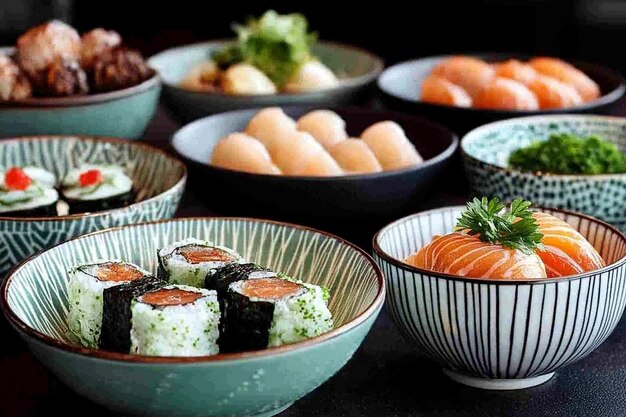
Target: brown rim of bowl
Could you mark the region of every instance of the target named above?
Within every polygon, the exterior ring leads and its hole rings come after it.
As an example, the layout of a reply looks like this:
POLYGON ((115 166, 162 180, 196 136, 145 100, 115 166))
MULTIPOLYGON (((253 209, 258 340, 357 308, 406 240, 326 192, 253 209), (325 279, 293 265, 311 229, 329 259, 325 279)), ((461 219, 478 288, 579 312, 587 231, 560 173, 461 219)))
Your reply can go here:
MULTIPOLYGON (((323 89, 298 93, 283 93, 251 95, 232 95, 226 94, 220 91, 214 92, 210 92, 196 91, 184 88, 177 84, 171 83, 162 79, 162 83, 169 88, 200 96, 214 96, 236 100, 246 101, 253 98, 264 99, 273 97, 292 96, 304 96, 309 95, 324 94, 330 91, 338 91, 358 85, 366 84, 377 79, 384 69, 384 62, 382 58, 363 48, 345 43, 334 41, 322 40, 318 40, 317 43, 343 49, 349 49, 366 55, 373 63, 373 69, 366 73, 355 77, 339 78, 340 83, 336 86, 323 89)), ((146 60, 151 65, 152 60, 162 54, 176 50, 182 50, 189 47, 195 47, 203 45, 210 46, 217 46, 236 42, 234 38, 219 39, 182 45, 164 50, 153 55, 146 60)))
MULTIPOLYGON (((510 167, 503 167, 481 160, 465 151, 464 145, 470 135, 474 136, 500 128, 505 128, 509 125, 513 125, 529 121, 542 121, 576 119, 593 119, 610 121, 619 123, 626 128, 626 118, 617 116, 582 114, 572 114, 564 113, 556 115, 543 115, 525 116, 501 120, 485 124, 473 129, 464 135, 460 141, 460 147, 462 156, 477 163, 511 175, 530 176, 551 179, 573 180, 577 179, 594 180, 626 179, 626 173, 592 174, 561 174, 524 171, 510 167)), ((528 123, 528 125, 534 125, 534 123, 528 123)))
POLYGON ((136 85, 118 90, 107 92, 82 95, 77 95, 66 97, 35 97, 20 101, 4 102, 0 102, 0 112, 4 109, 14 110, 27 109, 44 109, 49 108, 85 106, 98 104, 121 99, 133 96, 151 89, 160 85, 161 78, 156 70, 152 69, 154 73, 150 78, 136 85))
POLYGON ((105 229, 73 238, 40 251, 24 260, 9 271, 0 287, 0 308, 9 322, 21 331, 40 342, 67 352, 107 360, 138 363, 158 364, 175 363, 183 364, 188 363, 224 362, 265 357, 292 352, 301 348, 307 348, 337 337, 355 328, 364 322, 381 307, 384 301, 386 284, 382 272, 372 257, 365 251, 348 241, 335 235, 313 228, 280 221, 241 217, 187 217, 181 218, 139 223, 132 225, 122 226, 105 229), (175 222, 188 220, 251 221, 283 226, 315 233, 334 239, 351 248, 363 256, 373 269, 378 281, 378 291, 372 303, 360 314, 341 326, 319 336, 295 343, 261 350, 236 353, 225 353, 209 356, 185 357, 150 356, 126 354, 96 349, 75 346, 42 333, 23 322, 8 305, 8 292, 10 284, 18 270, 24 267, 27 263, 40 256, 45 252, 63 244, 86 237, 101 235, 125 228, 144 227, 154 224, 175 222))
MULTIPOLYGON (((449 206, 432 209, 406 216, 386 225, 375 234, 372 240, 373 251, 378 256, 396 267, 400 268, 413 273, 462 282, 468 282, 484 284, 501 285, 540 285, 544 284, 582 279, 614 269, 626 263, 626 255, 614 262, 601 268, 580 274, 554 278, 543 278, 511 280, 484 278, 465 277, 433 271, 412 266, 398 259, 391 256, 380 247, 379 240, 380 236, 396 225, 409 219, 427 214, 446 210, 461 209, 466 207, 462 205, 457 206, 449 206)), ((626 245, 626 236, 615 227, 603 221, 591 216, 573 211, 540 206, 532 206, 533 209, 556 212, 574 216, 585 219, 605 227, 621 238, 626 245)))
MULTIPOLYGON (((181 138, 187 129, 193 130, 196 124, 201 124, 204 120, 222 117, 226 115, 258 112, 266 107, 251 108, 236 110, 204 116, 182 126, 172 134, 170 141, 171 146, 178 156, 188 162, 221 172, 247 176, 261 177, 269 179, 280 178, 281 181, 336 182, 373 179, 390 177, 418 172, 422 169, 445 161, 453 157, 460 145, 460 141, 457 134, 443 125, 421 116, 412 115, 386 110, 365 109, 357 107, 333 107, 327 108, 337 113, 354 111, 389 115, 389 118, 402 119, 429 125, 440 130, 450 137, 450 144, 441 152, 417 165, 399 169, 363 174, 349 174, 333 176, 278 175, 254 173, 219 167, 192 159, 185 155, 177 148, 176 143, 184 140, 181 138)), ((299 106, 279 106, 283 111, 293 109, 312 110, 319 109, 319 106, 299 106)))
MULTIPOLYGON (((617 87, 596 99, 579 105, 561 109, 516 110, 463 107, 425 102, 418 98, 412 100, 393 94, 387 89, 383 87, 383 83, 380 81, 382 77, 378 78, 376 84, 378 89, 388 96, 406 103, 419 104, 441 109, 452 109, 477 114, 481 113, 488 114, 492 112, 496 112, 506 114, 508 119, 520 114, 530 118, 530 114, 543 115, 560 114, 564 111, 580 111, 589 110, 615 102, 626 93, 626 81, 622 75, 618 72, 609 67, 599 64, 581 61, 569 61, 567 62, 576 67, 587 75, 579 66, 594 66, 606 72, 610 72, 615 78, 619 79, 620 83, 617 87)), ((461 55, 480 58, 487 55, 498 55, 515 59, 519 57, 524 57, 524 54, 489 52, 471 52, 446 55, 438 55, 425 57, 399 62, 385 69, 386 71, 400 65, 428 59, 444 59, 452 57, 456 55, 461 55)), ((531 59, 534 56, 525 55, 531 59)))
POLYGON ((152 197, 121 207, 108 210, 71 214, 60 216, 17 217, 13 216, 3 216, 0 212, 0 221, 38 222, 74 220, 78 219, 105 216, 118 213, 127 210, 140 209, 139 205, 152 201, 165 195, 183 186, 186 181, 188 174, 186 165, 176 157, 161 149, 145 143, 130 140, 93 135, 35 135, 13 138, 9 138, 0 140, 0 149, 5 144, 12 142, 29 141, 40 141, 55 140, 59 138, 76 138, 82 141, 90 141, 122 144, 139 147, 146 151, 154 153, 160 153, 179 166, 182 173, 181 178, 170 188, 152 197))

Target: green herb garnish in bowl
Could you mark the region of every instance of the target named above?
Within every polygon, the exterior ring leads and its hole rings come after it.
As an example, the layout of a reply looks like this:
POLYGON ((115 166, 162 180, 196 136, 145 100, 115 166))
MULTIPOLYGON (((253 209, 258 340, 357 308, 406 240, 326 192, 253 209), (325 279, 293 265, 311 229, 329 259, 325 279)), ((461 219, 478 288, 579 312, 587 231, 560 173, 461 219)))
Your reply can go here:
POLYGON ((336 75, 313 55, 311 48, 317 38, 317 34, 309 31, 307 19, 301 14, 296 13, 281 15, 270 9, 259 18, 249 18, 246 24, 233 24, 233 29, 237 36, 236 42, 211 53, 210 60, 211 66, 204 62, 192 68, 181 84, 183 88, 200 91, 212 91, 216 90, 233 95, 247 95, 274 94, 278 92, 297 93, 334 87, 338 83, 336 75))
POLYGON ((522 171, 541 172, 556 174, 568 174, 572 175, 581 174, 591 175, 595 174, 626 173, 626 157, 614 143, 603 139, 596 135, 583 137, 565 133, 551 134, 548 140, 535 142, 529 146, 514 151, 509 158, 509 165, 522 171))

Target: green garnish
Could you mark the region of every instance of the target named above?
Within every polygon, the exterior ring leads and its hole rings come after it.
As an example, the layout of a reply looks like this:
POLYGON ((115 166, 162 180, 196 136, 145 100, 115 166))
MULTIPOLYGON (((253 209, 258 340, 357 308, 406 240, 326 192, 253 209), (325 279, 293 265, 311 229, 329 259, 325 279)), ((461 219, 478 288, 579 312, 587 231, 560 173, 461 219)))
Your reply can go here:
POLYGON ((316 34, 308 32, 308 24, 306 18, 300 14, 292 14, 280 15, 270 9, 259 18, 249 18, 245 25, 234 24, 232 29, 236 32, 238 39, 237 44, 223 49, 214 54, 212 58, 220 67, 224 68, 239 62, 245 62, 254 66, 263 72, 275 83, 280 87, 286 83, 302 64, 311 59, 310 48, 316 38, 316 34))
POLYGON ((622 173, 626 172, 626 157, 615 144, 597 136, 579 137, 575 135, 565 133, 551 134, 547 141, 539 141, 527 147, 519 149, 512 153, 509 158, 509 164, 513 167, 526 171, 560 174, 593 174, 622 173))
POLYGON ((488 199, 484 197, 481 199, 475 198, 467 204, 467 208, 458 220, 456 227, 465 230, 471 235, 477 235, 481 241, 504 246, 513 249, 519 250, 526 254, 530 254, 537 250, 543 250, 541 243, 543 236, 538 230, 538 226, 529 209, 532 203, 518 198, 514 200, 509 208, 505 211, 505 205, 500 202, 498 198, 488 199))

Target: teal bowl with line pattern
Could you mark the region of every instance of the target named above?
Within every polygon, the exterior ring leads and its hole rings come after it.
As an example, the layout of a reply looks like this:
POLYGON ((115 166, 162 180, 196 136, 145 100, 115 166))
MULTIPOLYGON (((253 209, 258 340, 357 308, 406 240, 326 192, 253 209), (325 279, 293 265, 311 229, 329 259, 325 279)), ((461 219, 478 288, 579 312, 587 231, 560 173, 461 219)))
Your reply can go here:
POLYGON ((75 238, 34 256, 15 268, 0 287, 0 305, 9 322, 26 342, 36 357, 65 384, 80 394, 123 415, 160 417, 207 416, 219 417, 234 416, 272 417, 323 383, 345 365, 362 342, 382 308, 385 292, 383 276, 373 259, 359 248, 339 238, 317 230, 285 223, 241 218, 191 218, 155 222, 110 229, 75 238), (75 344, 67 337, 68 291, 67 269, 97 259, 122 259, 135 263, 155 273, 157 266, 156 250, 174 241, 195 237, 235 249, 246 259, 311 283, 328 287, 331 293, 329 308, 334 317, 335 329, 317 337, 293 344, 262 350, 202 357, 160 357, 138 356, 84 348, 75 344))
POLYGON ((56 174, 57 178, 62 178, 69 169, 84 164, 115 164, 123 167, 133 181, 134 203, 124 207, 96 212, 46 217, 11 217, 0 215, 0 281, 11 267, 32 254, 72 237, 110 227, 155 220, 167 219, 173 216, 179 204, 186 182, 187 174, 185 164, 163 151, 145 144, 118 139, 69 136, 37 136, 0 140, 0 169, 15 166, 39 166, 56 174))
POLYGON ((619 227, 622 231, 626 230, 626 173, 587 175, 565 175, 535 172, 525 172, 509 167, 508 162, 511 153, 536 141, 547 140, 553 133, 566 133, 582 136, 596 135, 616 144, 622 152, 626 152, 626 118, 594 115, 544 115, 516 118, 487 124, 471 131, 461 140, 461 149, 469 182, 474 194, 480 196, 498 197, 507 202, 519 197, 529 200, 539 206, 566 209, 586 214, 603 220, 619 227))

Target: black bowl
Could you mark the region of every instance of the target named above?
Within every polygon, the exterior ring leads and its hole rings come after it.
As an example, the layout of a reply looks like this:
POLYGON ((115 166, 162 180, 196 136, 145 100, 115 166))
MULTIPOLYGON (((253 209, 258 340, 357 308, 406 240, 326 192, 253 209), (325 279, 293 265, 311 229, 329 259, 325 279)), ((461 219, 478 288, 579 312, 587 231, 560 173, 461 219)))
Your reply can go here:
MULTIPOLYGON (((420 115, 442 123, 449 127, 459 134, 463 134, 478 126, 495 121, 515 117, 557 113, 587 113, 604 114, 608 113, 614 105, 626 92, 626 83, 623 77, 615 71, 597 64, 581 63, 572 64, 584 72, 599 85, 602 95, 599 99, 572 108, 534 111, 495 110, 466 108, 426 103, 419 100, 422 81, 428 76, 435 65, 451 56, 434 56, 400 63, 389 67, 382 73, 377 82, 377 86, 385 106, 390 109, 420 115)), ((532 57, 518 54, 484 54, 469 54, 473 56, 491 62, 503 61, 512 58, 526 61, 532 57)))
MULTIPOLYGON (((302 177, 253 174, 214 167, 208 163, 213 148, 219 139, 233 132, 244 130, 249 120, 259 110, 245 110, 223 113, 206 117, 187 125, 175 133, 172 144, 177 153, 186 161, 190 170, 190 188, 215 212, 294 221, 318 225, 360 221, 382 220, 411 212, 424 197, 424 192, 437 181, 442 179, 445 168, 458 147, 458 140, 455 134, 440 125, 421 118, 388 112, 355 108, 334 109, 346 122, 349 135, 356 136, 373 123, 385 120, 392 120, 400 124, 425 160, 424 164, 408 169, 371 174, 334 177, 302 177)), ((314 109, 307 107, 286 107, 284 112, 295 118, 314 109)))

